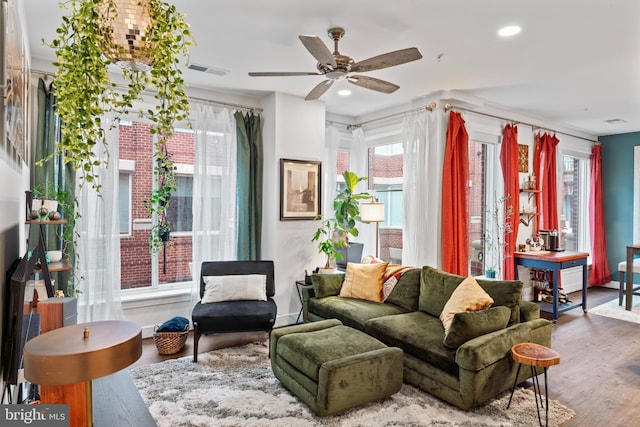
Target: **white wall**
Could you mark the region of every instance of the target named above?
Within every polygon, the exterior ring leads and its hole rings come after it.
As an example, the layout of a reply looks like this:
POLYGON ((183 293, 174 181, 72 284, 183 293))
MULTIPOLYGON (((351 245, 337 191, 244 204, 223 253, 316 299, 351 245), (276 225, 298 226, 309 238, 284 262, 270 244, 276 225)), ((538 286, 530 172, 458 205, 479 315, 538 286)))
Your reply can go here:
POLYGON ((275 267, 276 293, 275 299, 278 309, 277 326, 295 323, 301 306, 294 281, 304 279, 304 269, 312 270, 323 262, 323 258, 318 254, 315 246, 311 241, 312 235, 317 228, 317 224, 311 220, 281 221, 279 215, 280 193, 280 158, 321 161, 324 155, 325 133, 325 110, 324 103, 317 101, 306 101, 300 98, 282 94, 273 94, 262 101, 263 112, 264 174, 262 258, 274 260, 275 267))

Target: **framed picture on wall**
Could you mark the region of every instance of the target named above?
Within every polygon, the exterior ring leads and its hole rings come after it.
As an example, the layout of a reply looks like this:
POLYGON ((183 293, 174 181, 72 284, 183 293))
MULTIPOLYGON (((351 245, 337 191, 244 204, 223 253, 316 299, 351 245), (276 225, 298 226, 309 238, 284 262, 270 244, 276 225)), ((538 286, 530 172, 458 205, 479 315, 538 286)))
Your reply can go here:
POLYGON ((317 161, 294 160, 288 159, 280 159, 280 220, 312 220, 321 213, 321 162, 317 161))

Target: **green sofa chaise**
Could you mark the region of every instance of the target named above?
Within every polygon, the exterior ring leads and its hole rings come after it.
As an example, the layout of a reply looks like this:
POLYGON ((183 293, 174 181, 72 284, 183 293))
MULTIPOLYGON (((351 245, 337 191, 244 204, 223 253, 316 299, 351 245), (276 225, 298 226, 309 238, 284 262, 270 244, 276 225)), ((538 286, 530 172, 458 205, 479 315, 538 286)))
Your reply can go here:
MULTIPOLYGON (((389 346, 398 347, 404 351, 403 368, 405 381, 463 410, 476 406, 509 389, 514 383, 517 368, 511 357, 511 346, 523 342, 532 342, 550 347, 552 323, 540 317, 539 307, 534 303, 521 300, 522 281, 478 280, 478 284, 495 301, 488 309, 456 314, 446 340, 444 328, 439 316, 457 287, 465 278, 427 266, 406 270, 384 302, 379 302, 339 296, 344 274, 312 276, 313 285, 302 289, 304 323, 334 318, 346 325, 364 332, 389 346)), ((521 370, 517 383, 524 381, 532 375, 528 370, 521 370)))

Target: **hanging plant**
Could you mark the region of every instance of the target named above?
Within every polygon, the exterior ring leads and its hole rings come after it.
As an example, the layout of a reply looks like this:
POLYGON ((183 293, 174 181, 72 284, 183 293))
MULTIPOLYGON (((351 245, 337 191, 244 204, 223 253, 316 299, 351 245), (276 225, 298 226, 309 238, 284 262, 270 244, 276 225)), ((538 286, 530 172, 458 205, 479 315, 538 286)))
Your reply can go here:
MULTIPOLYGON (((193 43, 188 24, 174 6, 160 0, 70 0, 60 3, 60 7, 71 9, 57 30, 57 37, 50 44, 56 54, 55 92, 57 99, 57 111, 61 121, 61 137, 56 154, 64 154, 65 162, 70 163, 79 174, 79 186, 89 183, 100 195, 101 189, 97 170, 108 162, 108 146, 100 118, 111 113, 114 117, 112 126, 117 126, 119 119, 133 108, 134 101, 142 101, 143 90, 154 92, 155 106, 138 112, 153 123, 155 166, 154 170, 159 184, 144 205, 150 215, 157 214, 162 220, 169 204, 171 192, 175 190, 175 168, 166 147, 167 141, 173 136, 174 122, 188 119, 189 101, 184 88, 179 56, 188 54, 188 48, 193 43), (111 81, 108 67, 113 61, 122 67, 122 76, 127 83, 124 89, 111 81), (107 160, 101 161, 94 155, 95 150, 102 150, 107 160)), ((51 156, 38 163, 49 160, 51 156)))

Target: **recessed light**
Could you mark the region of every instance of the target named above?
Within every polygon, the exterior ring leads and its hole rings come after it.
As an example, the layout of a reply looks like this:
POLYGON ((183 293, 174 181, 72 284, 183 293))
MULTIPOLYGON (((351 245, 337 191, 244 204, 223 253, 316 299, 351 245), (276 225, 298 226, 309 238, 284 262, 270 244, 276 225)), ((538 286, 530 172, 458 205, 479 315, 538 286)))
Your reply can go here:
POLYGON ((510 26, 506 26, 502 28, 498 31, 498 35, 502 37, 507 37, 512 36, 517 34, 521 31, 521 27, 516 25, 512 25, 510 26))
POLYGON ((339 90, 338 93, 339 96, 349 96, 353 93, 350 90, 346 89, 341 89, 343 90, 339 90))

